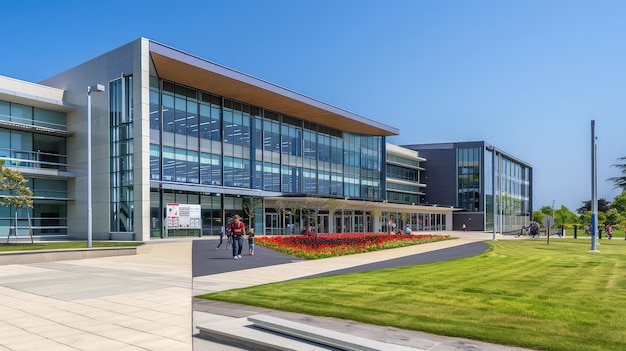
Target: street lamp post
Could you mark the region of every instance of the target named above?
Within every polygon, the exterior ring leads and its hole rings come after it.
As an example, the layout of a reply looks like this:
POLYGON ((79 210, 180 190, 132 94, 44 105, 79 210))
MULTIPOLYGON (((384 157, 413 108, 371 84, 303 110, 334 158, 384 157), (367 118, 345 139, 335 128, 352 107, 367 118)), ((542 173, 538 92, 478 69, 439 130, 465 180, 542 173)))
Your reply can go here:
POLYGON ((87 228, 88 248, 92 248, 92 236, 93 238, 92 229, 93 226, 92 221, 92 149, 92 132, 91 99, 91 92, 105 92, 105 86, 97 83, 96 85, 88 86, 87 91, 87 189, 87 200, 88 204, 87 209, 87 219, 88 223, 87 228))
POLYGON ((591 120, 591 180, 592 178, 591 191, 592 195, 591 204, 592 217, 591 218, 591 251, 596 253, 597 249, 596 247, 597 243, 597 213, 598 209, 597 190, 597 164, 596 155, 597 148, 595 138, 595 120, 591 120))
POLYGON ((495 146, 491 145, 486 147, 487 150, 492 152, 492 163, 491 167, 492 187, 492 215, 493 217, 492 240, 496 241, 496 191, 495 184, 496 180, 495 167, 496 150, 495 146))

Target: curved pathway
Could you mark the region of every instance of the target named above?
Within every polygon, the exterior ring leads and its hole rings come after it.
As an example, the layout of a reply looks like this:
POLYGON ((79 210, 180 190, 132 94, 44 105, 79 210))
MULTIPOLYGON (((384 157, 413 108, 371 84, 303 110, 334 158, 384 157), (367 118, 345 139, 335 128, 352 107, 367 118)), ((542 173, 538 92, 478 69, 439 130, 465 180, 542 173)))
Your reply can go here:
MULTIPOLYGON (((454 233, 455 239, 394 249, 315 260, 302 260, 256 246, 254 256, 245 255, 247 248, 245 244, 242 259, 234 260, 230 251, 215 250, 216 241, 194 241, 193 291, 195 295, 282 281, 334 274, 341 274, 424 263, 472 256, 486 251, 490 246, 483 241, 491 239, 491 234, 481 233, 454 233)), ((298 314, 248 306, 193 298, 194 326, 209 323, 214 323, 233 318, 241 318, 260 313, 277 317, 318 327, 327 328, 381 341, 399 344, 425 350, 521 351, 526 349, 491 344, 467 339, 446 337, 411 331, 365 324, 342 320, 298 314)), ((220 345, 194 337, 194 351, 223 350, 240 350, 228 346, 220 345)), ((498 236, 498 240, 517 238, 498 236)))

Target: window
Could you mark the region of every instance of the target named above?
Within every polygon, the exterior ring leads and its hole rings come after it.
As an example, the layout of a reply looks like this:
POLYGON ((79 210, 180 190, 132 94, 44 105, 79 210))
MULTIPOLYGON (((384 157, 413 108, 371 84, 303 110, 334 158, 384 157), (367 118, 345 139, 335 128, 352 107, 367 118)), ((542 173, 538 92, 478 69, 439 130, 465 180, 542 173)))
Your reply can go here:
MULTIPOLYGON (((134 155, 133 124, 133 83, 132 76, 126 76, 109 82, 110 141, 110 161, 111 175, 110 186, 111 204, 110 208, 111 218, 110 230, 114 232, 132 232, 134 227, 133 220, 134 212, 134 182, 133 177, 134 155)), ((153 162, 152 153, 155 151, 151 149, 151 162, 153 162)))

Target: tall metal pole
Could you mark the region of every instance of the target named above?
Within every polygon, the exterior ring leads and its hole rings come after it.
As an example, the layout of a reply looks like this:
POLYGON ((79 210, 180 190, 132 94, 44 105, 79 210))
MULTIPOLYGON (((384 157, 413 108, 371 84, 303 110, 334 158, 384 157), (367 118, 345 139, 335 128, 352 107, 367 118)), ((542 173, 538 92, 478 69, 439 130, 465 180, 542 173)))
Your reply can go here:
POLYGON ((91 122, 92 118, 91 113, 91 86, 88 86, 87 91, 87 203, 88 201, 87 210, 87 232, 88 248, 92 248, 92 159, 92 152, 91 148, 92 140, 91 122))
POLYGON ((597 217, 597 191, 596 154, 595 129, 595 120, 591 120, 591 178, 592 182, 591 191, 592 196, 591 203, 591 209, 592 213, 591 218, 591 251, 596 251, 596 247, 597 217))
POLYGON ((88 248, 92 247, 93 228, 92 219, 92 116, 91 92, 103 92, 105 88, 100 84, 87 87, 87 203, 88 201, 87 210, 87 230, 88 248))
POLYGON ((503 201, 503 180, 502 167, 503 169, 502 160, 502 152, 498 156, 498 185, 499 205, 498 207, 499 211, 498 216, 499 214, 499 227, 501 235, 504 233, 504 217, 503 212, 504 208, 503 201))
POLYGON ((495 166, 496 150, 495 145, 492 149, 492 204, 493 226, 493 235, 492 240, 497 240, 496 237, 496 189, 495 185, 496 177, 495 171, 496 173, 495 166))

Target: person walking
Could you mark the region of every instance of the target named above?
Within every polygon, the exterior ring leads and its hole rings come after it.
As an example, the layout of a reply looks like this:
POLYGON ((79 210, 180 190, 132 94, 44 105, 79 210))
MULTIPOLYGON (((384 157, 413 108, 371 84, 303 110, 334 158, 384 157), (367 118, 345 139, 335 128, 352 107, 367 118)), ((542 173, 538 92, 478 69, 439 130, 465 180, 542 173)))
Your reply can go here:
POLYGON ((219 238, 220 240, 218 246, 217 244, 216 250, 220 250, 219 249, 223 242, 224 231, 225 229, 223 225, 220 229, 219 234, 218 232, 219 238))
POLYGON ((243 236, 245 233, 245 227, 244 223, 240 220, 239 215, 235 214, 233 222, 227 227, 232 232, 233 244, 232 246, 233 258, 237 260, 241 258, 242 247, 243 243, 243 236))
POLYGON ((250 228, 248 231, 248 241, 249 255, 254 255, 254 228, 250 228))

